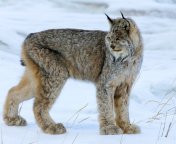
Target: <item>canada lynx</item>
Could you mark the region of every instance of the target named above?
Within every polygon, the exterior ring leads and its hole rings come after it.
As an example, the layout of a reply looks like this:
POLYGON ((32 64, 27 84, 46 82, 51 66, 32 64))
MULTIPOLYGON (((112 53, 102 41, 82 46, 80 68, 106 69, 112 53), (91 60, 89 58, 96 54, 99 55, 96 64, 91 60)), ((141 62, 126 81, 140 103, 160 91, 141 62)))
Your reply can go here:
POLYGON ((130 134, 140 133, 140 129, 137 125, 130 124, 129 115, 129 97, 132 86, 140 70, 143 56, 143 47, 140 33, 134 21, 129 18, 125 18, 122 13, 122 18, 116 19, 112 19, 107 16, 110 26, 110 32, 69 29, 58 29, 48 30, 28 35, 23 44, 22 51, 22 61, 26 68, 20 83, 16 86, 10 89, 5 104, 3 117, 6 124, 10 126, 14 125, 17 126, 23 126, 27 124, 25 120, 18 114, 19 103, 35 97, 33 109, 36 121, 43 132, 51 134, 61 134, 66 132, 65 127, 60 123, 55 123, 53 119, 49 116, 49 111, 59 94, 66 81, 69 77, 77 79, 92 81, 96 85, 97 91, 97 98, 99 114, 99 118, 100 134, 105 135, 112 135, 125 133, 130 134))

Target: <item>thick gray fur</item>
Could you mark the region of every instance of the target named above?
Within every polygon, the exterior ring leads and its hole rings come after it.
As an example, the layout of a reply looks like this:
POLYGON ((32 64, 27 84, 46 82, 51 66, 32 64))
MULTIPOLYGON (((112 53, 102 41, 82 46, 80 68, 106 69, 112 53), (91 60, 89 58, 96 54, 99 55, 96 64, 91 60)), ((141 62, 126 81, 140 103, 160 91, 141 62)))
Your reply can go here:
POLYGON ((97 89, 97 99, 99 115, 100 134, 106 135, 127 133, 131 134, 136 133, 140 133, 140 128, 134 124, 130 124, 129 115, 129 97, 132 86, 140 70, 143 56, 143 49, 141 35, 134 21, 129 18, 121 18, 113 20, 109 18, 109 22, 111 27, 109 32, 72 29, 55 29, 31 34, 24 40, 22 51, 22 61, 26 68, 24 75, 18 85, 10 89, 4 107, 4 120, 7 125, 26 125, 26 121, 22 117, 18 115, 18 107, 21 102, 35 97, 34 108, 33 108, 35 117, 37 123, 44 132, 52 134, 60 134, 66 132, 65 127, 60 123, 56 124, 49 114, 49 111, 59 94, 67 79, 71 77, 72 78, 84 80, 93 82, 97 89))

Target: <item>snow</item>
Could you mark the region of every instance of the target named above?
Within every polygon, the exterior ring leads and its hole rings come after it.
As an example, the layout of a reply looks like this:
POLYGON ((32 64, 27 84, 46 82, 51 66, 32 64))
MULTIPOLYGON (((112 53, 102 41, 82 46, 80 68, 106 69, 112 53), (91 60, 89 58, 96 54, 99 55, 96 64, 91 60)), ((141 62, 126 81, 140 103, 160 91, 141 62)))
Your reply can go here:
POLYGON ((175 133, 176 128, 173 124, 167 138, 165 136, 170 123, 173 119, 172 125, 176 120, 173 116, 175 109, 170 109, 175 107, 176 99, 174 90, 176 87, 176 47, 175 43, 176 37, 176 1, 174 0, 113 0, 69 0, 65 1, 57 0, 0 0, 0 69, 0 89, 1 95, 0 106, 0 115, 2 115, 3 106, 8 90, 13 86, 17 85, 24 71, 24 67, 20 66, 20 57, 21 45, 26 36, 30 33, 55 28, 74 28, 94 30, 109 30, 109 25, 104 14, 105 12, 112 18, 120 17, 120 10, 124 13, 125 17, 130 17, 135 20, 142 34, 144 45, 144 60, 139 77, 135 84, 130 97, 130 116, 131 122, 137 123, 141 128, 141 134, 133 135, 114 135, 103 136, 99 134, 98 120, 97 117, 96 91, 95 86, 91 83, 83 82, 76 80, 69 79, 63 89, 58 99, 54 105, 50 113, 53 119, 57 122, 63 123, 67 129, 67 133, 60 135, 51 135, 43 133, 37 125, 35 121, 32 109, 33 99, 22 103, 21 115, 27 120, 28 125, 24 127, 6 126, 1 116, 0 123, 0 141, 4 144, 27 144, 31 143, 42 144, 54 143, 65 144, 75 143, 80 144, 132 144, 172 144, 176 143, 175 133), (170 115, 165 118, 162 114, 160 119, 148 123, 160 110, 164 114, 170 115), (172 98, 162 110, 163 105, 171 96, 172 98), (78 114, 74 114, 85 106, 78 114), (165 123, 165 129, 163 129, 165 123))

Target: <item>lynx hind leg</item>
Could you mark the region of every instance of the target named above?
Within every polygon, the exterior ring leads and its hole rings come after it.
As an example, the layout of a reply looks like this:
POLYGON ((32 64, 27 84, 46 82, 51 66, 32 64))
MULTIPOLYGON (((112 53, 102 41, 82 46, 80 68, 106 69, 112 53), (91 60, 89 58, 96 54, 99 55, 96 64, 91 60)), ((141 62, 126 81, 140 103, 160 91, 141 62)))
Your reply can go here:
POLYGON ((24 75, 21 80, 19 84, 16 86, 11 88, 9 91, 5 102, 3 114, 3 118, 6 124, 10 126, 25 126, 27 124, 26 122, 18 113, 19 104, 24 101, 28 100, 34 97, 34 86, 35 84, 30 80, 29 75, 29 70, 26 68, 24 75))
POLYGON ((141 132, 140 127, 136 126, 138 125, 130 124, 129 113, 129 100, 130 88, 128 84, 124 84, 126 85, 122 85, 118 87, 117 87, 114 100, 114 104, 116 117, 116 124, 122 129, 125 134, 137 134, 141 132))
POLYGON ((34 104, 33 109, 36 121, 39 126, 42 130, 43 132, 51 134, 61 134, 66 132, 66 130, 64 126, 60 123, 58 123, 56 124, 52 118, 50 116, 49 112, 51 108, 59 94, 62 88, 66 81, 67 77, 65 74, 66 72, 65 73, 64 69, 60 68, 60 73, 57 75, 47 76, 43 73, 41 73, 41 78, 40 76, 41 81, 41 85, 39 90, 37 93, 34 104))
POLYGON ((32 69, 33 76, 37 84, 34 103, 33 108, 35 118, 38 125, 42 130, 43 132, 51 134, 61 134, 66 132, 66 130, 64 126, 60 123, 55 123, 55 122, 50 116, 49 112, 51 108, 59 94, 68 77, 68 71, 65 63, 64 62, 64 58, 58 53, 54 51, 49 50, 51 49, 44 48, 39 44, 33 42, 33 38, 31 42, 30 36, 24 43, 22 52, 23 54, 23 59, 25 59, 25 63, 27 60, 27 66, 29 62, 34 64, 30 64, 31 69, 32 69))

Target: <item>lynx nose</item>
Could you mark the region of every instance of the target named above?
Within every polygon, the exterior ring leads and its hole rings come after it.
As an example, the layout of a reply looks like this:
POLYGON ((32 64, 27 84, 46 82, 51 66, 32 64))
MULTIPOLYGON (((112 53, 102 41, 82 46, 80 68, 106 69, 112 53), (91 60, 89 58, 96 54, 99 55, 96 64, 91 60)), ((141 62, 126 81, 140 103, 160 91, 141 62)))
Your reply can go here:
POLYGON ((115 47, 112 43, 110 46, 113 50, 115 47))

